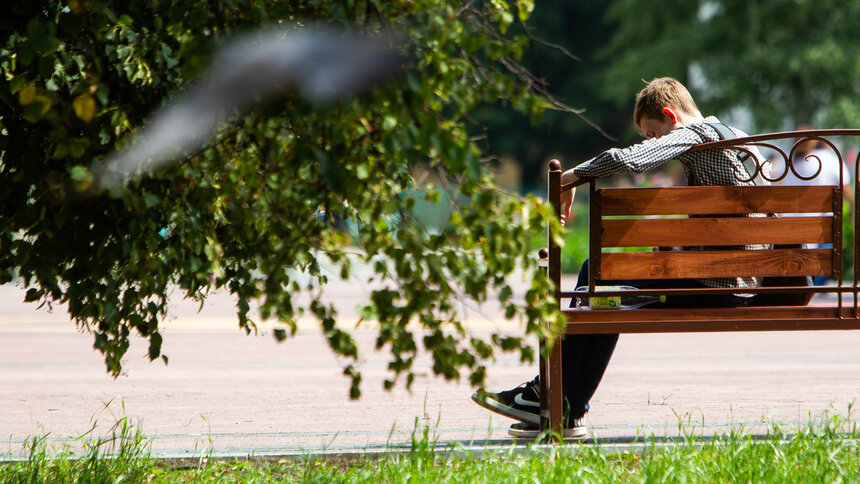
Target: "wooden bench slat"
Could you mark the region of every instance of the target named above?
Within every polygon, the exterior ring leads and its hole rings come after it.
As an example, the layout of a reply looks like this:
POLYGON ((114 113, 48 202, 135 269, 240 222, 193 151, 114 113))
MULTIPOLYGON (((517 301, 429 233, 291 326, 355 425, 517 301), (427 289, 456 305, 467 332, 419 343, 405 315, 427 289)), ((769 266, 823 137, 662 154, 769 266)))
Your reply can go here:
POLYGON ((833 196, 835 187, 829 186, 736 186, 712 187, 695 186, 688 187, 637 188, 631 189, 607 188, 598 190, 602 215, 639 215, 714 214, 762 213, 808 213, 829 212, 833 211, 833 196))
POLYGON ((568 310, 563 312, 568 321, 566 333, 571 334, 685 332, 800 330, 837 330, 860 329, 860 319, 853 318, 853 308, 849 306, 840 308, 833 306, 780 306, 776 307, 699 308, 646 308, 634 310, 608 310, 598 311, 568 310))
POLYGON ((830 318, 825 319, 767 320, 752 319, 748 320, 726 321, 722 320, 718 321, 695 323, 688 321, 652 321, 648 320, 624 322, 614 322, 604 321, 580 324, 571 324, 567 326, 567 334, 603 334, 626 333, 726 332, 759 331, 795 331, 810 330, 823 331, 860 329, 860 319, 848 319, 830 318))
POLYGON ((766 250, 685 251, 671 252, 637 252, 605 253, 601 255, 597 279, 606 280, 633 279, 711 278, 718 277, 766 277, 789 276, 828 275, 832 274, 832 260, 831 251, 827 249, 776 249, 766 250))
MULTIPOLYGON (((571 325, 593 322, 630 322, 646 320, 665 321, 711 322, 716 321, 743 321, 756 319, 777 320, 807 319, 820 320, 838 318, 840 309, 836 305, 814 306, 758 306, 723 308, 643 308, 633 310, 585 310, 579 309, 562 311, 571 325)), ((850 317, 854 309, 849 306, 845 306, 841 309, 843 317, 850 317)))
POLYGON ((642 219, 602 220, 601 245, 605 247, 687 246, 743 245, 750 244, 795 244, 832 243, 833 217, 806 217, 707 218, 661 219, 642 219))

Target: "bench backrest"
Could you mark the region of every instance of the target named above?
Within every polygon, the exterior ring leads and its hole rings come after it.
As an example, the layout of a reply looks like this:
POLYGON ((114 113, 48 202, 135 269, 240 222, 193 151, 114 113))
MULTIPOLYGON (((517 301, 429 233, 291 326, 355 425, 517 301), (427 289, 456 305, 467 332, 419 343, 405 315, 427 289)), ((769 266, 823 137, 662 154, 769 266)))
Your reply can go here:
MULTIPOLYGON (((860 317, 860 233, 855 232, 847 247, 853 260, 852 280, 845 280, 843 272, 843 226, 860 225, 860 213, 855 202, 850 213, 842 214, 843 194, 850 189, 849 199, 860 200, 860 185, 856 184, 860 154, 855 152, 848 159, 832 138, 837 136, 846 152, 860 140, 860 129, 834 129, 771 133, 705 143, 691 147, 690 151, 726 149, 754 155, 756 160, 775 159, 782 166, 765 177, 772 185, 703 187, 627 188, 598 188, 594 179, 584 178, 562 185, 561 163, 557 160, 550 161, 548 176, 548 197, 556 214, 561 215, 561 193, 582 184, 589 185, 590 268, 588 293, 598 291, 611 296, 611 290, 593 289, 603 281, 631 279, 650 279, 742 277, 775 277, 772 287, 744 288, 744 292, 758 292, 763 294, 794 293, 799 276, 827 275, 837 280, 836 285, 803 289, 806 294, 827 292, 836 295, 853 298, 856 317, 860 317), (823 186, 816 183, 833 158, 849 167, 853 186, 843 170, 838 170, 839 186, 823 186), (652 251, 652 247, 704 247, 710 250, 652 251), (798 186, 780 185, 790 173, 808 184, 798 186), (817 143, 818 154, 800 155, 807 142, 817 143), (742 250, 751 245, 773 246, 765 250, 742 250), (781 216, 751 217, 747 214, 777 214, 781 216), (821 248, 812 244, 833 244, 821 248), (782 148, 787 142, 792 146, 787 150, 782 148)), ((546 250, 547 275, 556 287, 556 299, 579 297, 583 293, 562 290, 561 249, 550 235, 546 250)), ((680 288, 667 291, 641 290, 640 295, 731 293, 729 288, 689 289, 680 288)), ((757 165, 752 175, 764 174, 762 165, 757 165)))
POLYGON ((590 256, 595 278, 599 280, 742 277, 841 276, 842 200, 837 186, 709 186, 703 187, 630 188, 592 188, 590 206, 590 256), (745 245, 770 245, 766 250, 742 250, 745 245), (670 251, 653 251, 655 246, 676 248, 670 251), (832 248, 814 248, 820 244, 832 244, 832 248), (745 214, 765 214, 750 217, 745 214))

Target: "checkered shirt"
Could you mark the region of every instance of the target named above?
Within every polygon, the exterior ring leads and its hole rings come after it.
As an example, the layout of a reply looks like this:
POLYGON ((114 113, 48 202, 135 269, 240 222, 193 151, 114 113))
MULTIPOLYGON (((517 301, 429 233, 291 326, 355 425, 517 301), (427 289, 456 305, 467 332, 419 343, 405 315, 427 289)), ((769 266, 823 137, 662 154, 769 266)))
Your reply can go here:
MULTIPOLYGON (((701 122, 677 128, 668 134, 658 138, 648 139, 638 144, 622 149, 611 149, 575 167, 574 172, 577 176, 590 177, 603 177, 618 173, 627 173, 633 175, 654 169, 671 160, 676 160, 682 164, 688 186, 715 186, 754 185, 753 181, 745 182, 737 180, 749 178, 739 157, 745 153, 734 150, 705 150, 694 152, 687 152, 692 147, 700 143, 721 140, 717 131, 706 123, 720 123, 716 117, 710 116, 701 122)), ((760 278, 742 278, 722 278, 700 279, 702 283, 710 287, 731 288, 757 287, 761 285, 760 278)), ((753 146, 750 151, 756 156, 764 170, 768 170, 770 164, 760 162, 764 159, 753 146)), ((705 250, 728 250, 741 248, 736 246, 715 246, 701 248, 705 250)), ((746 245, 743 249, 754 250, 767 248, 761 245, 746 245)), ((748 135, 735 128, 729 128, 740 138, 748 135)), ((766 214, 750 214, 741 216, 757 217, 766 216, 766 214)))

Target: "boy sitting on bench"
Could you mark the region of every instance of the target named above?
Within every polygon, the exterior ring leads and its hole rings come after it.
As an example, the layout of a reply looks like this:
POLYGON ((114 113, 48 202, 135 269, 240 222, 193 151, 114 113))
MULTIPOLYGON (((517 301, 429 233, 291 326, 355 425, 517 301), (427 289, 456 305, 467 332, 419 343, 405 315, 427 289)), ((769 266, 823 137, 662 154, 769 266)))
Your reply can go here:
MULTIPOLYGON (((731 186, 763 184, 769 173, 761 172, 767 168, 754 147, 750 150, 757 159, 752 169, 744 167, 745 153, 730 149, 689 151, 695 145, 727 138, 748 136, 744 132, 721 124, 716 117, 703 117, 687 89, 677 79, 659 78, 651 81, 636 95, 634 121, 646 141, 623 149, 611 149, 563 173, 561 179, 562 186, 577 181, 582 177, 603 177, 618 173, 636 174, 654 169, 671 160, 676 160, 682 164, 687 186, 731 186)), ((618 334, 569 335, 562 339, 562 360, 563 390, 565 402, 564 438, 582 438, 588 433, 582 419, 589 409, 589 402, 601 380, 618 340, 618 334)), ((701 296, 671 296, 659 304, 663 307, 735 307, 751 305, 753 298, 742 289, 761 286, 761 278, 738 277, 682 280, 612 281, 613 285, 626 285, 644 289, 666 287, 709 288, 737 288, 739 293, 701 296)), ((538 436, 540 423, 539 376, 511 390, 494 393, 479 391, 471 395, 474 401, 487 409, 520 421, 511 426, 509 434, 516 437, 530 438, 538 436)), ((575 188, 561 194, 563 219, 569 219, 575 188)), ((578 287, 588 285, 588 260, 579 273, 578 287)), ((766 216, 761 213, 741 216, 766 216)), ((762 248, 745 245, 745 249, 762 248)), ((717 250, 727 247, 710 247, 717 250)))

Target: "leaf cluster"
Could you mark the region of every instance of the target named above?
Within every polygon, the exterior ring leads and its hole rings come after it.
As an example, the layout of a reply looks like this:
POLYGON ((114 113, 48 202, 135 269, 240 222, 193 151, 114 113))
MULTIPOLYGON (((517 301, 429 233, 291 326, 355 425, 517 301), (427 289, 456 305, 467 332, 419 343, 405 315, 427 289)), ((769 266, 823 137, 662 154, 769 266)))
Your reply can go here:
POLYGON ((348 357, 343 372, 351 378, 351 396, 359 396, 358 348, 324 293, 328 277, 341 277, 362 285, 377 283, 362 311, 363 318, 379 322, 378 348, 391 351, 389 387, 403 374, 412 382, 412 366, 420 346, 433 355, 435 373, 456 379, 466 370, 472 383, 480 386, 495 350, 518 351, 524 361, 534 358, 525 336, 557 331, 561 324, 550 281, 536 268, 530 240, 550 222, 556 236, 561 229, 542 200, 509 195, 498 189, 486 170, 481 150, 469 134, 470 114, 479 106, 500 103, 536 117, 549 103, 529 86, 519 61, 530 40, 507 29, 515 20, 526 21, 532 2, 340 1, 263 2, 251 0, 179 1, 43 0, 9 5, 0 26, 0 155, 0 283, 15 282, 27 288, 27 301, 67 305, 71 320, 94 336, 94 347, 104 354, 108 372, 119 375, 132 333, 149 340, 149 359, 162 358, 160 327, 168 312, 168 298, 174 291, 201 302, 211 290, 228 290, 236 299, 238 326, 256 332, 257 317, 280 321, 274 335, 283 339, 296 331, 299 317, 315 317, 335 353, 348 357), (303 25, 315 22, 332 23, 374 34, 405 32, 403 48, 414 60, 399 79, 366 95, 323 108, 306 103, 293 91, 263 102, 246 115, 234 117, 203 150, 179 164, 106 193, 93 191, 93 172, 107 155, 125 146, 150 113, 193 84, 219 46, 238 33, 269 25, 303 25), (507 318, 521 321, 527 334, 469 337, 460 300, 481 304, 497 293, 507 318), (427 230, 413 216, 416 200, 438 200, 442 191, 453 201, 449 223, 440 230, 427 230), (531 279, 525 296, 515 299, 508 279, 523 270, 531 279), (439 187, 417 182, 411 173, 418 164, 436 173, 439 187))

